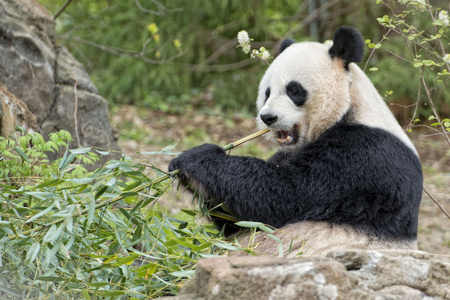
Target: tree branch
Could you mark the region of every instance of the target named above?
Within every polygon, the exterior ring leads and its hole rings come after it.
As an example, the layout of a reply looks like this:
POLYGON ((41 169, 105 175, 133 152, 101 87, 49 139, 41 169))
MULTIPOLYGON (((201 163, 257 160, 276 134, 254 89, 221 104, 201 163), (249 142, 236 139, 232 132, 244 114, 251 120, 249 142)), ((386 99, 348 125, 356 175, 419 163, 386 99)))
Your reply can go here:
POLYGON ((429 199, 433 199, 431 200, 435 202, 435 203, 447 217, 449 219, 450 219, 450 215, 447 212, 441 205, 428 191, 425 187, 423 189, 426 194, 431 198, 429 199))
POLYGON ((72 1, 73 0, 67 0, 67 1, 63 6, 55 15, 53 18, 53 20, 56 20, 61 13, 65 10, 72 1))
MULTIPOLYGON (((104 51, 121 57, 125 57, 138 59, 150 64, 162 64, 173 60, 183 55, 184 55, 184 51, 181 51, 177 54, 167 59, 158 60, 154 60, 149 58, 145 56, 145 50, 147 45, 149 41, 148 40, 143 44, 143 48, 140 52, 136 51, 98 44, 91 41, 85 40, 78 37, 66 35, 61 35, 56 38, 75 41, 84 44, 91 46, 104 51)), ((165 46, 161 47, 164 48, 165 46)))

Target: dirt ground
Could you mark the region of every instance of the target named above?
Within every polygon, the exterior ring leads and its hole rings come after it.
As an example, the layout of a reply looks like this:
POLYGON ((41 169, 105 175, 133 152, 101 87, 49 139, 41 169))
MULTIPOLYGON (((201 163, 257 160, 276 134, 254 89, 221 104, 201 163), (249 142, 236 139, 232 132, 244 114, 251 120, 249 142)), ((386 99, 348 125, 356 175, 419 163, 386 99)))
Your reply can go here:
MULTIPOLYGON (((193 114, 179 115, 171 115, 138 108, 131 106, 116 107, 112 113, 112 121, 118 128, 121 135, 119 143, 124 153, 139 160, 143 157, 136 152, 157 151, 177 141, 177 145, 173 152, 180 152, 184 150, 206 142, 221 145, 225 145, 257 131, 254 119, 250 116, 240 116, 236 115, 227 117, 212 115, 197 115, 193 114)), ((410 136, 420 155, 424 172, 424 187, 440 204, 450 214, 450 147, 442 136, 431 136, 413 131, 410 136)), ((419 218, 419 232, 418 241, 420 250, 435 253, 450 254, 450 221, 428 195, 424 193, 422 199, 419 218)), ((242 146, 232 153, 237 154, 242 153, 267 158, 276 150, 276 145, 263 138, 259 138, 242 146)), ((156 155, 145 158, 160 168, 166 170, 169 162, 175 156, 163 155, 156 155)), ((185 201, 179 201, 180 197, 172 193, 176 199, 170 203, 174 206, 190 205, 185 201)))

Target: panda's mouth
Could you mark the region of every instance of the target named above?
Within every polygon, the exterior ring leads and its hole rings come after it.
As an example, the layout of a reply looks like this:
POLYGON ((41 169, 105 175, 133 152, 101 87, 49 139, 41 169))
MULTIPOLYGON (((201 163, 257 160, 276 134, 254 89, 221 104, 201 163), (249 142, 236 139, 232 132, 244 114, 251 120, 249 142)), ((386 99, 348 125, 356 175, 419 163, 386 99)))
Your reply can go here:
POLYGON ((287 146, 296 144, 299 138, 298 129, 298 125, 295 125, 291 130, 287 131, 278 131, 276 132, 277 138, 277 142, 282 146, 287 146))

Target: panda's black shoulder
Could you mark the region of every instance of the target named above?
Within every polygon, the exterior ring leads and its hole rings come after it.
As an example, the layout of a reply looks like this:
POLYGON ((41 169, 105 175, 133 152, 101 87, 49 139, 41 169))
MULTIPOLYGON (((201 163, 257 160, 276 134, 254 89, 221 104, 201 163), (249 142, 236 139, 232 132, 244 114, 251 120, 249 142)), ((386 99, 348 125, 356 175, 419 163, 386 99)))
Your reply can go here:
POLYGON ((416 156, 413 151, 401 140, 386 130, 361 124, 349 124, 341 122, 330 128, 317 138, 317 140, 307 146, 307 148, 325 147, 333 149, 342 150, 344 149, 351 152, 358 150, 362 148, 369 152, 374 151, 378 152, 381 151, 387 153, 400 151, 408 153, 410 155, 416 156))
POLYGON ((377 176, 381 167, 387 167, 394 172, 409 172, 421 177, 421 166, 420 161, 416 153, 397 137, 385 130, 380 128, 375 128, 364 125, 339 123, 327 130, 313 142, 309 144, 295 154, 291 154, 288 160, 316 161, 320 163, 340 166, 341 170, 336 170, 336 172, 344 172, 349 171, 353 168, 366 168, 372 175, 377 176))

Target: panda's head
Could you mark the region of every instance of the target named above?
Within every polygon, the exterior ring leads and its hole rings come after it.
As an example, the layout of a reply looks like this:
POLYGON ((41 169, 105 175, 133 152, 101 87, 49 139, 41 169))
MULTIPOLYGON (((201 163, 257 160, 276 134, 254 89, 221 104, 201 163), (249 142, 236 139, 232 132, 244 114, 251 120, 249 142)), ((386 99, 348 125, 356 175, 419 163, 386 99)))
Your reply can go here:
POLYGON ((269 128, 277 142, 286 150, 294 150, 314 140, 326 130, 341 119, 349 111, 351 103, 350 96, 350 87, 352 80, 352 76, 349 65, 362 60, 364 51, 364 42, 360 34, 354 29, 347 27, 340 27, 335 34, 332 47, 324 44, 313 42, 295 43, 291 40, 286 40, 281 44, 280 53, 267 70, 260 83, 257 102, 258 115, 257 122, 260 129, 269 128))

